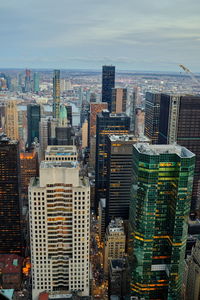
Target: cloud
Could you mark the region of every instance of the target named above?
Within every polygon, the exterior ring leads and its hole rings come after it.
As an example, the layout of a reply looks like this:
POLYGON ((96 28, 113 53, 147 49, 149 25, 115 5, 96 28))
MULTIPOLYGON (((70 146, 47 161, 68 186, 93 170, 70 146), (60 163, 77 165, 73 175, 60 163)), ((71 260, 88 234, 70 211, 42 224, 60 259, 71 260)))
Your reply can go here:
POLYGON ((108 62, 119 63, 121 67, 134 67, 137 63, 138 67, 144 68, 147 64, 155 69, 161 68, 168 63, 179 59, 190 66, 199 69, 198 54, 200 35, 200 24, 199 20, 200 6, 200 1, 172 0, 164 1, 150 0, 127 0, 123 2, 119 0, 59 0, 55 1, 51 0, 10 0, 0 2, 0 33, 1 41, 0 54, 2 67, 22 66, 30 64, 30 67, 56 67, 56 63, 64 67, 68 65, 76 67, 79 63, 81 67, 97 67, 108 58, 108 62), (160 62, 166 60, 166 64, 160 62))

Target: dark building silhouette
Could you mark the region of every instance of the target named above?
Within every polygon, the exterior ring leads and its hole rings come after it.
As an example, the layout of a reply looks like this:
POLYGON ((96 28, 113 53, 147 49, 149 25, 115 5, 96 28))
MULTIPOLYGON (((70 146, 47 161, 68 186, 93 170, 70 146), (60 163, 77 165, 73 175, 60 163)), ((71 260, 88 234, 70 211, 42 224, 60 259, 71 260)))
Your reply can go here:
POLYGON ((60 110, 60 70, 54 70, 53 81, 53 117, 57 119, 59 118, 60 110))
POLYGON ((147 137, 151 139, 153 145, 154 144, 158 144, 159 129, 160 117, 160 104, 161 94, 157 94, 148 92, 146 93, 145 110, 145 128, 144 132, 147 137))
POLYGON ((107 178, 107 162, 108 158, 106 150, 106 136, 109 134, 114 134, 123 135, 129 133, 130 125, 130 119, 125 113, 119 114, 110 114, 108 110, 104 110, 99 114, 97 115, 96 138, 96 157, 95 180, 95 210, 97 213, 99 201, 102 198, 106 198, 107 178))
POLYGON ((28 105, 27 108, 27 116, 28 134, 28 147, 30 147, 33 142, 36 137, 39 142, 39 131, 40 113, 40 105, 28 105))
POLYGON ((132 160, 133 144, 140 142, 149 142, 149 139, 145 137, 138 138, 133 135, 108 135, 106 138, 107 167, 107 175, 106 206, 106 227, 114 217, 119 217, 125 220, 129 220, 129 215, 130 194, 132 179, 132 160))
POLYGON ((19 142, 8 139, 3 133, 0 136, 0 254, 9 254, 9 253, 21 255, 23 254, 22 240, 21 219, 21 213, 20 190, 20 169, 19 146, 19 142))
POLYGON ((115 86, 115 66, 103 66, 102 69, 102 102, 107 102, 108 104, 108 109, 111 113, 112 105, 112 88, 116 87, 115 86))
POLYGON ((193 191, 192 200, 191 211, 197 210, 200 211, 200 96, 185 95, 181 96, 161 94, 160 106, 159 125, 159 144, 170 144, 176 142, 180 145, 186 147, 196 155, 196 161, 194 177, 193 191))

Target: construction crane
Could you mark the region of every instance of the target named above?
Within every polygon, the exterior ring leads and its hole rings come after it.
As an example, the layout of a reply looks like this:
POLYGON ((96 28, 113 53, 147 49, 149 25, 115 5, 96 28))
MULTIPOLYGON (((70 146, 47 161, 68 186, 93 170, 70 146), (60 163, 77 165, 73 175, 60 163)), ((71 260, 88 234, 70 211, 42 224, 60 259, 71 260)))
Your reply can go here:
POLYGON ((195 81, 198 86, 200 86, 200 82, 190 70, 182 64, 179 64, 179 67, 184 70, 188 75, 189 73, 189 76, 193 79, 191 80, 195 81))

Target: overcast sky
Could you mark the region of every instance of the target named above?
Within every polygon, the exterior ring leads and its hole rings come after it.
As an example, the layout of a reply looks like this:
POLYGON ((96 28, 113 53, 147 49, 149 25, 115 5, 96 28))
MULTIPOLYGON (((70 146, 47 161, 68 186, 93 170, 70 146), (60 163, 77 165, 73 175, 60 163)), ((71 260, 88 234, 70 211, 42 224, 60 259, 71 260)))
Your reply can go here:
POLYGON ((75 68, 90 69, 101 69, 101 64, 114 64, 119 70, 140 70, 179 71, 177 64, 182 63, 195 72, 200 72, 200 0, 0 0, 0 67, 33 68, 56 68, 71 69, 75 68))

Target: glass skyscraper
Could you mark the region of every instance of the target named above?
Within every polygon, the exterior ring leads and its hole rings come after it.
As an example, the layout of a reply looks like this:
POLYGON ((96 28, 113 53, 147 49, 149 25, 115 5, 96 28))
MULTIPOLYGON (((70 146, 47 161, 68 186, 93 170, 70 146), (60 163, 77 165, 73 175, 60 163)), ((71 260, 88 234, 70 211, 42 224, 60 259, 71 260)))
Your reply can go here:
POLYGON ((115 66, 103 66, 102 69, 102 102, 107 102, 108 104, 108 109, 111 113, 112 105, 112 90, 115 86, 115 66))
POLYGON ((30 147, 33 142, 36 137, 39 142, 39 131, 40 113, 40 105, 28 105, 27 108, 27 114, 28 132, 28 147, 30 147))
POLYGON ((151 145, 139 143, 133 146, 133 181, 129 220, 129 253, 131 269, 131 294, 146 299, 180 299, 183 267, 188 228, 187 223, 189 212, 191 199, 193 178, 195 163, 195 155, 184 147, 173 145, 151 145))
POLYGON ((54 118, 59 119, 60 109, 60 70, 54 70, 53 81, 53 116, 54 118))

